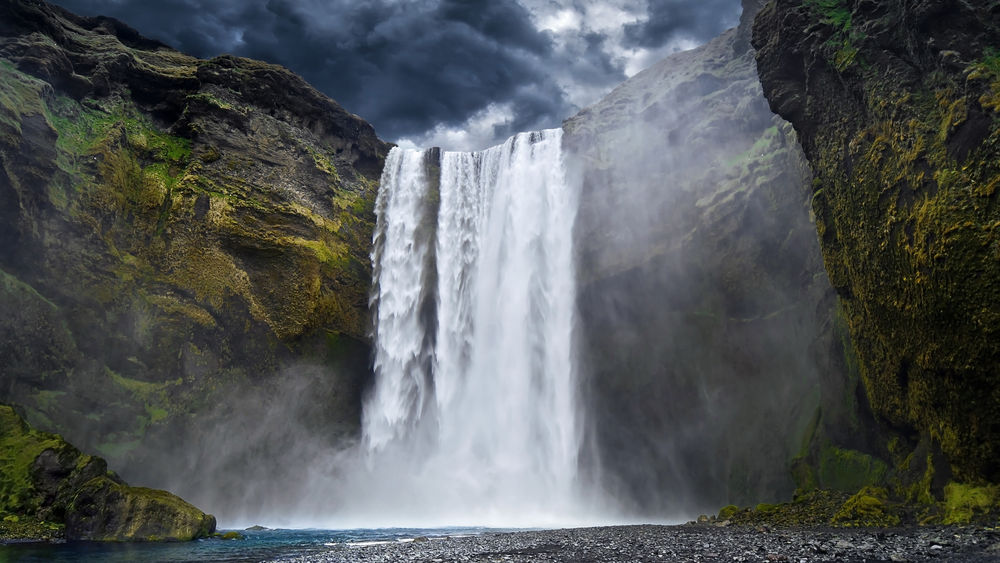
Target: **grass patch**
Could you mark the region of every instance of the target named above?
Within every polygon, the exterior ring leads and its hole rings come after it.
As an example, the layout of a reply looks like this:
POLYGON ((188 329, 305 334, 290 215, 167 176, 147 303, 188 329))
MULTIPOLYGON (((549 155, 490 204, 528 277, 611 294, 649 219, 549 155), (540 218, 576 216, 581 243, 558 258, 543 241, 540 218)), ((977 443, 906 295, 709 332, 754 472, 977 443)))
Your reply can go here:
POLYGON ((853 16, 845 0, 805 0, 804 5, 824 24, 834 28, 834 33, 826 43, 827 48, 832 52, 828 55, 828 60, 838 71, 843 72, 857 62, 862 63, 858 56, 859 50, 856 44, 864 38, 864 34, 853 27, 853 16))

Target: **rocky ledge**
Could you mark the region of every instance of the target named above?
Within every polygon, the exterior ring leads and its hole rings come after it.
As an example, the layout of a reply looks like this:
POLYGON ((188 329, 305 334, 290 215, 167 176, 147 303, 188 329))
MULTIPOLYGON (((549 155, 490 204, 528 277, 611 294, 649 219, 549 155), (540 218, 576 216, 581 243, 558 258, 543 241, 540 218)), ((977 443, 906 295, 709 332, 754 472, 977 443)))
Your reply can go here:
POLYGON ((209 536, 215 531, 216 520, 170 492, 130 486, 108 469, 105 461, 101 458, 84 454, 57 435, 40 432, 30 428, 11 406, 0 405, 0 542, 34 540, 149 541, 184 541, 209 536))

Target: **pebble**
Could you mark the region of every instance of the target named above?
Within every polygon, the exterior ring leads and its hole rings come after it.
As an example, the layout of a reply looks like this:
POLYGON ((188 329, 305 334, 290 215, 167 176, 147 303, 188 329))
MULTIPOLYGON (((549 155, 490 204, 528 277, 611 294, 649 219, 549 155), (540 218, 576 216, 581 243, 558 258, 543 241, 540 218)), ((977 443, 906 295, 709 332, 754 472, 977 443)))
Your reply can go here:
POLYGON ((738 526, 718 527, 710 523, 678 526, 627 526, 483 534, 440 541, 411 541, 356 547, 345 544, 319 548, 281 561, 329 563, 356 562, 367 563, 400 562, 436 563, 453 561, 519 563, 549 562, 638 563, 657 561, 791 561, 805 563, 831 561, 877 561, 912 562, 942 560, 962 562, 999 561, 1000 531, 983 528, 948 529, 904 528, 891 530, 849 529, 790 529, 774 528, 762 533, 753 528, 738 526))

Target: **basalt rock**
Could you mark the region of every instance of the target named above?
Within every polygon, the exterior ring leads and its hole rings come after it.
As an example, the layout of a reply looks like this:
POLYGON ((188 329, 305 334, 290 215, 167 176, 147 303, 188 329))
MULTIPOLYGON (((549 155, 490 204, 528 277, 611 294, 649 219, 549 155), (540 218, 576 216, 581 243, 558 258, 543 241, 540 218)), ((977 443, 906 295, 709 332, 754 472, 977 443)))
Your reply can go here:
POLYGON ((110 458, 123 472, 164 484, 203 462, 261 468, 247 460, 295 442, 277 429, 310 428, 327 444, 356 432, 360 418, 360 393, 370 374, 368 294, 371 276, 369 259, 378 177, 388 148, 371 127, 282 67, 230 56, 200 61, 143 36, 109 17, 83 18, 37 0, 11 0, 0 3, 0 305, 0 399, 23 405, 29 421, 110 458), (268 437, 234 440, 274 411, 285 417, 268 437), (210 434, 225 421, 237 434, 210 434), (218 456, 224 442, 231 457, 218 456))
MULTIPOLYGON (((657 514, 672 510, 696 514, 726 503, 748 504, 789 499, 796 486, 787 468, 819 428, 830 426, 849 436, 863 418, 864 405, 854 400, 856 393, 836 319, 837 301, 824 272, 809 209, 809 172, 791 125, 771 113, 760 87, 749 42, 750 25, 760 2, 747 1, 741 25, 702 47, 674 55, 629 79, 606 98, 564 123, 572 173, 581 175, 582 193, 576 228, 580 297, 582 368, 586 377, 588 407, 605 484, 636 510, 657 514)), ((864 449, 867 445, 856 439, 850 447, 864 449)))
POLYGON ((912 499, 942 497, 947 479, 1000 481, 1000 307, 1000 205, 1000 2, 817 0, 774 0, 757 16, 753 36, 760 78, 772 109, 793 124, 814 174, 811 199, 826 270, 840 298, 866 396, 882 427, 888 430, 883 455, 900 473, 899 493, 912 499))
MULTIPOLYGON (((11 406, 0 405, 0 513, 6 522, 20 522, 22 518, 43 523, 42 530, 64 530, 64 538, 72 540, 110 541, 157 541, 164 540, 185 541, 209 536, 215 531, 215 519, 169 492, 130 486, 108 469, 105 461, 101 458, 84 454, 57 435, 40 432, 30 428, 11 406)), ((31 539, 39 539, 36 531, 31 539)))

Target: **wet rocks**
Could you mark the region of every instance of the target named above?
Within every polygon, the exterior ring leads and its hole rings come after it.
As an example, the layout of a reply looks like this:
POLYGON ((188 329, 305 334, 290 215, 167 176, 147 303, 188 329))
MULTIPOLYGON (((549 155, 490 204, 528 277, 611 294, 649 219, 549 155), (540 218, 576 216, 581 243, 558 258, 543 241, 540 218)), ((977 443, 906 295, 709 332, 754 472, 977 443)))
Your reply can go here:
POLYGON ((644 525, 492 534, 458 538, 433 538, 425 542, 397 542, 359 547, 343 544, 303 556, 296 561, 338 562, 345 561, 378 562, 382 561, 555 562, 585 561, 597 563, 615 562, 706 561, 924 561, 928 560, 983 561, 996 556, 997 552, 989 550, 1000 538, 996 531, 979 528, 918 528, 831 530, 826 528, 784 529, 761 533, 752 528, 736 526, 722 528, 706 525, 666 526, 644 525))

